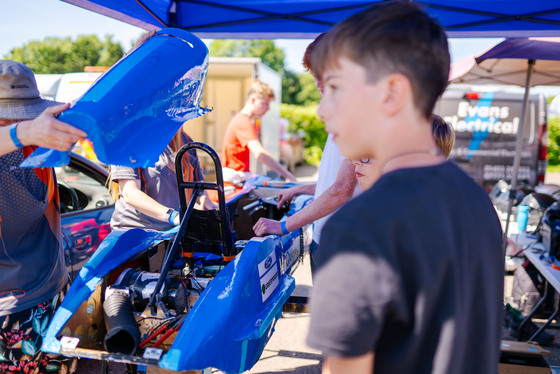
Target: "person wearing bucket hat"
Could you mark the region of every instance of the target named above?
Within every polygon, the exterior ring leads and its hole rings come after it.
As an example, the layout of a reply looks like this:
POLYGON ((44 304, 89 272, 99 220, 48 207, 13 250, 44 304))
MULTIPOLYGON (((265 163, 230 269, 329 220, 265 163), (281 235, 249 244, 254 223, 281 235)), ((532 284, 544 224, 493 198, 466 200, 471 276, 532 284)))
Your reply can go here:
POLYGON ((53 368, 58 367, 61 372, 76 372, 77 359, 46 356, 39 350, 43 335, 55 309, 62 300, 68 281, 68 275, 65 267, 61 228, 59 198, 54 168, 19 168, 20 164, 33 150, 36 145, 66 151, 74 142, 86 136, 84 132, 56 119, 56 115, 66 109, 68 105, 42 99, 39 94, 33 72, 22 63, 0 59, 0 181, 0 283, 0 372, 23 373, 46 371, 46 367, 53 368))
POLYGON ((68 108, 68 104, 59 103, 41 98, 38 90, 33 72, 26 66, 16 61, 0 60, 0 156, 25 146, 32 145, 56 149, 62 151, 67 151, 77 141, 88 136, 85 132, 70 125, 57 120, 55 116, 68 108))

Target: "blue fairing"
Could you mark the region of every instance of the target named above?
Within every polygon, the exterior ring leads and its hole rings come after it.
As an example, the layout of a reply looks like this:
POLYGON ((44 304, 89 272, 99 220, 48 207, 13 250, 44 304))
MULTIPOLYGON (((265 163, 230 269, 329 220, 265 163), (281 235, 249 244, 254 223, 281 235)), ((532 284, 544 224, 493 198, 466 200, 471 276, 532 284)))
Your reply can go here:
POLYGON ((100 245, 98 249, 80 271, 69 290, 62 304, 56 312, 44 338, 42 350, 46 352, 56 353, 60 352, 61 343, 55 338, 84 300, 90 296, 105 275, 110 271, 138 253, 166 239, 170 239, 177 230, 176 228, 166 232, 160 232, 151 230, 133 229, 127 231, 117 230, 111 232, 100 245))
POLYGON ((172 347, 160 363, 160 367, 172 370, 199 369, 214 367, 224 371, 240 373, 252 367, 260 356, 276 321, 280 316, 284 304, 295 287, 295 281, 290 275, 281 273, 280 260, 282 253, 282 244, 278 237, 254 238, 237 257, 217 275, 203 293, 189 314, 172 347))
MULTIPOLYGON (((208 67, 208 49, 202 41, 191 33, 179 29, 167 28, 159 31, 131 53, 124 57, 96 81, 84 95, 73 103, 71 107, 60 115, 59 119, 85 131, 92 142, 98 159, 104 163, 134 167, 146 167, 154 165, 165 147, 184 122, 207 113, 209 109, 199 107, 208 67)), ((21 164, 24 167, 60 166, 69 163, 69 153, 39 148, 21 164)))
MULTIPOLYGON (((276 321, 281 315, 282 309, 295 287, 295 280, 291 275, 301 257, 303 249, 311 243, 311 227, 307 226, 305 230, 297 230, 285 236, 270 236, 263 238, 253 238, 246 243, 242 251, 217 274, 201 293, 196 302, 189 311, 172 345, 159 360, 146 362, 150 365, 158 365, 163 368, 178 371, 213 367, 227 372, 238 373, 248 370, 256 363, 272 334, 276 321)), ((62 304, 56 313, 47 331, 42 348, 45 352, 60 353, 63 349, 61 341, 57 338, 83 302, 88 299, 104 277, 142 252, 151 248, 163 241, 171 241, 178 232, 177 227, 167 232, 137 229, 111 232, 79 273, 62 304)), ((290 215, 302 208, 312 199, 301 196, 292 203, 290 215)), ((121 355, 118 359, 132 362, 133 356, 125 357, 121 355)), ((210 255, 205 260, 222 257, 210 255)))

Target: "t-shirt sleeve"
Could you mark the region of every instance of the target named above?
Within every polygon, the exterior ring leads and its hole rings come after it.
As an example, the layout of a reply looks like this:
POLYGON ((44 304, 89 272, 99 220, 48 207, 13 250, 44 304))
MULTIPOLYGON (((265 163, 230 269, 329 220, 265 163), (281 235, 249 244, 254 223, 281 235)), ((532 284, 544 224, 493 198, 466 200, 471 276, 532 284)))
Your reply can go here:
POLYGON ((120 179, 130 179, 134 180, 135 179, 139 179, 138 173, 136 168, 134 168, 122 166, 111 165, 111 180, 116 181, 120 179))
POLYGON ((235 131, 236 131, 237 138, 239 142, 242 147, 246 147, 249 142, 255 140, 259 141, 256 132, 256 130, 251 121, 247 118, 243 118, 237 123, 235 131))
POLYGON ((373 256, 358 249, 368 244, 360 241, 355 232, 351 235, 345 230, 340 229, 333 232, 327 228, 322 235, 319 252, 331 253, 315 274, 314 285, 310 301, 311 321, 307 343, 312 347, 320 350, 325 354, 338 357, 354 357, 373 352, 380 335, 396 290, 393 270, 381 256, 373 256))

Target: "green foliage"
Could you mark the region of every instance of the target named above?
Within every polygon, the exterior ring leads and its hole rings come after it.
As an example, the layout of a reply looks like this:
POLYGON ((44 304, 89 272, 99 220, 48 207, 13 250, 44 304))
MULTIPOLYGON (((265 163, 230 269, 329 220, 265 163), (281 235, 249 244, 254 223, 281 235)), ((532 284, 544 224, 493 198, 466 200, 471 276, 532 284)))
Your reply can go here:
POLYGON ((73 72, 82 72, 85 66, 111 66, 121 58, 123 54, 122 46, 117 42, 113 42, 111 35, 104 36, 106 40, 102 41, 95 35, 79 35, 74 42, 69 36, 64 38, 54 37, 47 37, 40 41, 31 41, 21 47, 15 48, 7 55, 3 58, 21 62, 31 68, 35 74, 59 74, 73 72))
POLYGON ((546 173, 560 173, 560 165, 554 165, 548 164, 546 169, 546 173))
POLYGON ((225 39, 223 40, 213 40, 209 48, 209 55, 216 57, 259 57, 268 66, 282 75, 284 72, 284 64, 285 54, 283 49, 276 47, 274 41, 270 40, 256 40, 234 39, 225 39))
POLYGON ((309 106, 310 105, 316 105, 320 102, 321 98, 321 94, 317 88, 316 84, 311 74, 307 73, 302 73, 304 74, 299 74, 298 79, 299 77, 300 90, 297 96, 297 101, 299 105, 309 106))
POLYGON ((289 122, 288 131, 296 133, 300 130, 305 131, 304 145, 305 144, 304 158, 307 163, 314 164, 318 164, 320 160, 327 137, 324 127, 324 123, 316 116, 316 105, 304 106, 291 105, 287 104, 281 104, 281 117, 286 118, 289 122))
POLYGON ((548 135, 549 139, 548 144, 548 161, 550 165, 560 165, 560 116, 550 116, 548 120, 548 135))
POLYGON ((282 103, 296 105, 306 106, 318 104, 321 98, 321 95, 317 88, 312 76, 308 73, 296 74, 290 71, 286 71, 283 76, 282 81, 282 103))
POLYGON ((281 99, 282 103, 298 105, 300 104, 297 97, 301 90, 300 80, 298 75, 286 69, 282 78, 282 97, 281 99))

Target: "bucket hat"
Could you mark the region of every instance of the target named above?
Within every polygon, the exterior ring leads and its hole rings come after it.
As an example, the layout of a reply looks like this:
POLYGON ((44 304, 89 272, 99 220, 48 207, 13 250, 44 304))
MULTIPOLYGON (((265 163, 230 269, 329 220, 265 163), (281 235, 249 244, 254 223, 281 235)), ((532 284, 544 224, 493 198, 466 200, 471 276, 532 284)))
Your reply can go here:
POLYGON ((28 67, 16 61, 4 60, 0 60, 0 119, 18 120, 33 119, 39 116, 48 107, 61 104, 57 102, 41 98, 36 82, 34 74, 28 67))

